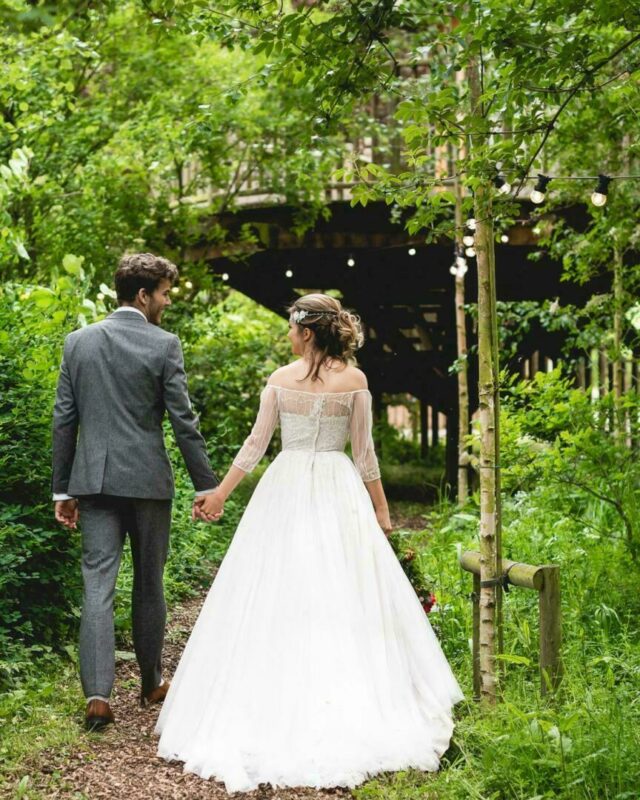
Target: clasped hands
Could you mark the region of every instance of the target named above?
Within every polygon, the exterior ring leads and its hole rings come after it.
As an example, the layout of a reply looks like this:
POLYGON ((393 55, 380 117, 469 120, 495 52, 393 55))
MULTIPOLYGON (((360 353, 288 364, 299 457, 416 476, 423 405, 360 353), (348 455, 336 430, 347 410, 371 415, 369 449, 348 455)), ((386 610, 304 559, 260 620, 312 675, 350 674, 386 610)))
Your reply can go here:
POLYGON ((219 489, 215 489, 214 491, 208 494, 199 496, 194 499, 192 510, 192 520, 201 520, 207 522, 211 522, 219 520, 224 512, 224 505, 225 499, 219 489))

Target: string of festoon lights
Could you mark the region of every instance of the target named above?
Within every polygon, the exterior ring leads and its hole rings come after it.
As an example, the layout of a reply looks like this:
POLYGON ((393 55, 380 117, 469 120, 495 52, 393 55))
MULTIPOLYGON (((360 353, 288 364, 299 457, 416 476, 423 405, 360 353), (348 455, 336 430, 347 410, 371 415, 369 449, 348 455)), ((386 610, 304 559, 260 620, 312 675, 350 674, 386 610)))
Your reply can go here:
MULTIPOLYGON (((534 188, 530 191, 529 200, 536 205, 542 205, 547 198, 548 188, 551 181, 565 181, 570 180, 596 182, 590 198, 592 204, 597 207, 605 206, 608 198, 609 186, 613 180, 640 180, 640 175, 628 175, 610 176, 602 173, 596 176, 551 176, 538 172, 534 188)), ((456 242, 455 251, 455 259, 450 268, 450 273, 456 277, 464 277, 468 269, 467 258, 474 258, 476 255, 474 234, 477 226, 477 220, 470 217, 465 224, 465 232, 462 238, 462 248, 456 242)), ((493 183, 499 193, 503 195, 511 194, 512 186, 502 174, 497 174, 493 179, 493 183)), ((509 236, 503 233, 500 238, 501 243, 506 244, 509 240, 509 236)), ((528 175, 524 180, 531 179, 528 175)))
MULTIPOLYGON (((571 180, 595 182, 595 186, 591 196, 591 201, 594 206, 601 207, 605 206, 607 202, 610 183, 615 180, 640 180, 640 175, 626 175, 610 176, 602 173, 596 176, 550 176, 539 172, 536 176, 525 176, 521 183, 528 181, 536 181, 529 195, 530 201, 537 206, 543 204, 547 198, 549 184, 553 181, 567 181, 571 180)), ((463 277, 468 270, 467 259, 476 257, 475 242, 475 234, 477 222, 474 218, 469 218, 465 224, 464 234, 462 238, 462 248, 457 242, 455 248, 455 260, 450 269, 451 274, 457 277, 463 277)), ((511 194, 513 187, 503 174, 498 172, 492 180, 497 192, 505 196, 511 194)), ((353 268, 357 264, 353 254, 349 254, 346 259, 346 267, 353 268)), ((294 274, 293 270, 289 266, 285 271, 285 277, 289 279, 293 278, 294 274)), ((415 247, 410 246, 407 251, 409 256, 414 256, 418 253, 415 247)), ((510 241, 507 234, 503 233, 500 237, 501 243, 506 244, 510 241)), ((227 283, 230 279, 230 275, 226 272, 221 275, 222 280, 227 283)), ((442 184, 448 184, 456 178, 442 180, 442 184)), ((174 287, 173 292, 177 294, 178 288, 174 287)))
MULTIPOLYGON (((615 180, 640 180, 640 175, 628 175, 610 176, 602 173, 596 176, 551 176, 538 172, 536 177, 526 176, 523 181, 535 179, 536 183, 529 196, 532 203, 540 206, 547 198, 548 187, 551 181, 583 181, 596 182, 594 190, 591 195, 591 203, 598 207, 604 206, 607 202, 610 183, 615 180)), ((499 194, 507 195, 511 193, 513 187, 502 174, 497 174, 492 180, 499 194)))

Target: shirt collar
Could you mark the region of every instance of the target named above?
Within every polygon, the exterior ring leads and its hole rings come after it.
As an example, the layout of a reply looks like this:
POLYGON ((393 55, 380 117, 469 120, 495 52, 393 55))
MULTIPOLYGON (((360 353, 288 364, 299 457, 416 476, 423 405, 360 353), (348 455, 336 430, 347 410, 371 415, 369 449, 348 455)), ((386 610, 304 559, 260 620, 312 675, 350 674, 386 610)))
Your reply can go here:
POLYGON ((116 309, 111 313, 116 313, 124 311, 131 311, 141 315, 147 323, 148 321, 144 313, 137 308, 133 306, 121 306, 116 309))

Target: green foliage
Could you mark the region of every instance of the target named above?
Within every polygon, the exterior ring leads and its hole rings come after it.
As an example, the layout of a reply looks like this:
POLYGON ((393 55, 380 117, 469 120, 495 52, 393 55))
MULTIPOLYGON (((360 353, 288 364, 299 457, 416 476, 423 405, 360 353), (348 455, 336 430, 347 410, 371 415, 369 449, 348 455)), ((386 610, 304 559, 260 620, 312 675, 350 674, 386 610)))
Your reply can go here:
POLYGON ((549 373, 538 373, 532 381, 512 381, 506 389, 503 434, 504 487, 509 492, 539 484, 554 496, 565 515, 591 527, 594 535, 621 539, 625 543, 632 558, 637 561, 640 556, 640 518, 638 511, 640 472, 635 447, 630 446, 631 437, 636 438, 640 401, 636 392, 630 392, 617 401, 611 393, 595 401, 583 390, 574 388, 570 379, 563 377, 561 368, 549 373), (599 501, 602 507, 597 521, 585 519, 583 511, 587 497, 599 501))
POLYGON ((418 442, 405 437, 399 429, 388 422, 386 418, 382 418, 374 425, 374 439, 379 450, 387 464, 420 463, 420 447, 418 442))
MULTIPOLYGON (((49 288, 7 284, 0 291, 0 466, 3 477, 0 501, 0 650, 8 655, 16 641, 52 643, 73 624, 73 609, 77 606, 79 582, 75 567, 78 556, 78 543, 75 536, 54 523, 50 498, 50 435, 52 407, 62 342, 65 332, 93 310, 83 304, 84 272, 74 261, 75 276, 63 275, 49 288)), ((0 662, 0 670, 8 668, 0 662)), ((67 258, 67 269, 72 262, 67 258)))
POLYGON ((232 292, 215 305, 178 305, 171 310, 171 324, 174 330, 184 341, 185 360, 190 364, 189 379, 190 393, 196 406, 208 410, 201 418, 202 430, 208 439, 214 443, 213 466, 220 472, 226 469, 250 430, 257 412, 260 394, 271 372, 291 359, 289 342, 286 336, 287 324, 284 319, 257 305, 241 294, 232 292))
MULTIPOLYGON (((564 800, 632 799, 640 776, 640 709, 637 703, 637 684, 640 677, 640 603, 637 593, 638 567, 630 566, 626 548, 620 540, 594 534, 589 525, 580 525, 560 503, 562 487, 554 491, 542 482, 536 482, 504 499, 504 556, 527 563, 555 563, 561 567, 564 680, 557 695, 544 700, 539 697, 537 594, 515 586, 504 596, 505 636, 504 676, 501 689, 502 701, 496 708, 484 709, 471 700, 471 575, 460 570, 456 558, 463 549, 477 549, 478 514, 477 497, 462 509, 446 504, 434 507, 427 517, 427 528, 420 533, 400 532, 402 550, 414 550, 424 584, 434 589, 439 606, 428 616, 468 699, 456 707, 456 726, 451 746, 438 773, 432 775, 411 771, 382 776, 355 790, 356 800, 485 800, 489 798, 560 798, 564 800)), ((581 510, 586 521, 603 514, 602 502, 585 495, 581 510)))
POLYGON ((20 2, 3 7, 5 26, 0 51, 4 67, 0 83, 0 276, 45 282, 58 274, 64 254, 83 252, 86 267, 98 282, 107 282, 123 250, 157 250, 182 263, 188 245, 201 242, 205 230, 209 243, 236 254, 249 246, 243 231, 231 233, 213 222, 212 214, 232 210, 248 181, 260 180, 260 191, 298 206, 297 223, 302 227, 322 210, 324 185, 339 155, 340 138, 313 140, 313 120, 303 111, 312 101, 312 88, 289 86, 285 95, 273 84, 265 55, 233 52, 222 42, 201 34, 200 25, 164 25, 162 12, 154 13, 149 4, 131 1, 75 8, 61 2, 45 9, 20 2))

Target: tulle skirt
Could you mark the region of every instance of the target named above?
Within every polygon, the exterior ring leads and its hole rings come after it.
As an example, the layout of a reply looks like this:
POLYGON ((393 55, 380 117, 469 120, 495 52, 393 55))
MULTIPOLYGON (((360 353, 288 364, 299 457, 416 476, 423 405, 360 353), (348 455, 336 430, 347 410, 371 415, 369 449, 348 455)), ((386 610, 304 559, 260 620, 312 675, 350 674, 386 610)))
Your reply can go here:
POLYGON ((464 697, 419 601, 378 524, 367 492, 351 460, 343 453, 284 450, 268 468, 256 488, 205 601, 174 676, 156 726, 161 758, 184 761, 184 770, 224 782, 228 792, 250 790, 265 782, 273 786, 354 787, 380 771, 407 769, 436 770, 453 732, 451 706, 464 697))

